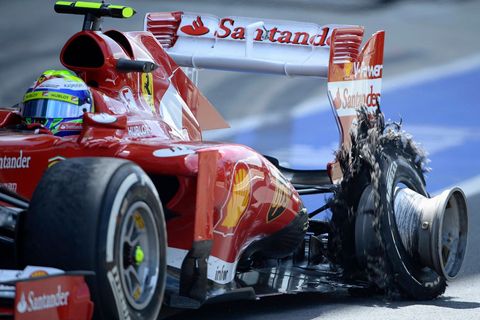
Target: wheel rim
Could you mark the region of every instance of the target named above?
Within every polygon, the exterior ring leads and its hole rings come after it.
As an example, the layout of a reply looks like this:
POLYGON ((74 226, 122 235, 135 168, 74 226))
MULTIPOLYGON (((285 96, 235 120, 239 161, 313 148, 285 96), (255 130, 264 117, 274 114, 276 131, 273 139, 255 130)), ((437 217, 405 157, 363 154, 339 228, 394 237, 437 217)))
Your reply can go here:
MULTIPOLYGON (((432 268, 421 266, 417 260, 417 257, 413 257, 407 250, 401 237, 395 212, 395 198, 394 194, 397 187, 402 188, 406 187, 428 198, 428 195, 425 186, 422 182, 420 176, 413 171, 409 173, 398 173, 392 185, 386 187, 391 189, 392 198, 390 200, 388 213, 385 217, 385 224, 384 235, 390 234, 391 239, 390 256, 400 258, 393 266, 397 271, 403 269, 403 275, 410 277, 418 285, 425 288, 441 283, 442 279, 432 268)), ((405 290, 406 286, 403 282, 402 286, 405 290)))
POLYGON ((139 201, 132 204, 128 210, 123 220, 121 228, 119 252, 118 251, 120 276, 124 293, 129 304, 134 308, 138 310, 144 309, 151 301, 156 289, 159 276, 160 248, 158 233, 153 213, 149 206, 143 201, 139 201))

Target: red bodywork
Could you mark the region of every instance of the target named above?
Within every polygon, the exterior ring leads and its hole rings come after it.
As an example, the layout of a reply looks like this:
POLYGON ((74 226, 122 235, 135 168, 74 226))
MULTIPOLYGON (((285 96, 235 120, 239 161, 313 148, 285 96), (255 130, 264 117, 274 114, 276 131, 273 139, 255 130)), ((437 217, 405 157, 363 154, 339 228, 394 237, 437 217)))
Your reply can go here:
POLYGON ((14 283, 8 282, 3 285, 15 287, 15 297, 9 302, 0 307, 0 318, 23 320, 46 319, 54 320, 61 319, 81 320, 92 319, 94 306, 91 297, 89 289, 83 275, 67 274, 49 275, 43 271, 37 271, 38 275, 23 279, 14 280, 14 283))
MULTIPOLYGON (((0 132, 0 181, 24 197, 30 198, 43 174, 48 167, 66 158, 79 157, 116 157, 130 160, 141 166, 164 189, 175 192, 163 199, 163 205, 174 217, 167 220, 168 246, 189 251, 194 240, 213 240, 212 256, 231 263, 237 261, 243 249, 254 240, 279 231, 293 220, 303 207, 297 192, 272 164, 250 148, 239 145, 202 142, 201 130, 222 127, 224 123, 220 116, 185 74, 165 52, 150 32, 110 32, 82 31, 71 37, 62 51, 61 60, 65 67, 74 71, 90 86, 94 99, 95 113, 85 113, 81 135, 62 137, 28 131, 9 130, 0 132), (160 67, 150 74, 134 72, 121 72, 116 69, 117 59, 145 60, 154 62, 160 67), (170 186, 161 183, 171 181, 173 176, 179 182, 170 186)), ((17 112, 3 108, 0 112, 0 127, 9 127, 22 122, 17 112)))

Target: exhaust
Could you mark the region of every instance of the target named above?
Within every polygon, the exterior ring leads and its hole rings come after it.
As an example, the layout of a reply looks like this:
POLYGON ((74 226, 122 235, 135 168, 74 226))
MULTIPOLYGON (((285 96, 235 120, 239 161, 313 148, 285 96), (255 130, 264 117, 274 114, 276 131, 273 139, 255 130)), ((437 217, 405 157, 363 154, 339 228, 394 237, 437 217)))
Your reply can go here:
POLYGON ((408 188, 397 187, 395 191, 394 210, 397 226, 403 245, 409 254, 422 265, 431 268, 447 280, 452 280, 459 272, 465 255, 468 229, 468 220, 466 199, 462 190, 457 187, 447 190, 432 198, 428 198, 408 188))

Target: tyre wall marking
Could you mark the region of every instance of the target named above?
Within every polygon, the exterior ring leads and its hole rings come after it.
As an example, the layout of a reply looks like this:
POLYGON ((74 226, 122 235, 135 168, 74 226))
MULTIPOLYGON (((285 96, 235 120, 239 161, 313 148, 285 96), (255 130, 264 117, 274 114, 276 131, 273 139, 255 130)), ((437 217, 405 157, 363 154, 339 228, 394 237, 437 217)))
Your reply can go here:
MULTIPOLYGON (((132 173, 128 176, 127 176, 120 186, 113 202, 112 208, 109 221, 107 233, 106 250, 106 262, 113 262, 114 241, 117 219, 120 212, 120 208, 125 195, 133 184, 137 183, 139 180, 136 173, 132 173)), ((115 302, 118 312, 119 317, 126 320, 130 319, 128 308, 126 301, 120 282, 118 271, 116 265, 106 274, 110 283, 112 291, 114 295, 115 302)))
POLYGON ((126 300, 124 296, 120 281, 118 270, 116 266, 114 266, 111 271, 107 272, 107 276, 111 286, 115 301, 116 301, 117 313, 119 317, 119 320, 129 320, 131 319, 129 314, 128 307, 126 303, 126 300))
POLYGON ((113 203, 109 221, 107 233, 106 252, 106 262, 113 262, 114 241, 116 225, 118 216, 123 199, 129 188, 138 181, 138 176, 134 173, 132 173, 123 181, 116 195, 113 203))

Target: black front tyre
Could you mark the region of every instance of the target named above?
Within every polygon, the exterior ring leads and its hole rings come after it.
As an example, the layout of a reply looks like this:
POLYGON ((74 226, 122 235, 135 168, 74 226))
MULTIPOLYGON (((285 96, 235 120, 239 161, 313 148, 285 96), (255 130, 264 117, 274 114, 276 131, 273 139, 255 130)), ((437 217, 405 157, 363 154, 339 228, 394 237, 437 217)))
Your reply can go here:
POLYGON ((25 215, 20 227, 20 241, 18 255, 20 266, 37 265, 54 267, 66 270, 93 270, 96 275, 87 280, 95 305, 94 318, 99 319, 155 319, 159 314, 164 294, 166 271, 166 236, 164 216, 159 196, 151 180, 140 167, 128 161, 109 158, 75 158, 58 163, 48 170, 38 185, 34 193, 29 210, 25 215))

